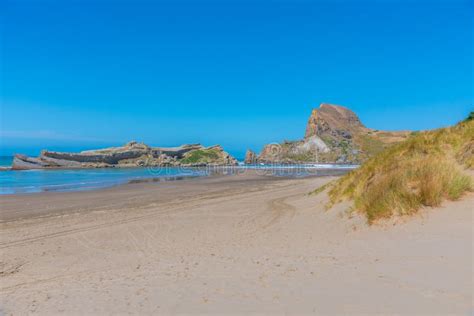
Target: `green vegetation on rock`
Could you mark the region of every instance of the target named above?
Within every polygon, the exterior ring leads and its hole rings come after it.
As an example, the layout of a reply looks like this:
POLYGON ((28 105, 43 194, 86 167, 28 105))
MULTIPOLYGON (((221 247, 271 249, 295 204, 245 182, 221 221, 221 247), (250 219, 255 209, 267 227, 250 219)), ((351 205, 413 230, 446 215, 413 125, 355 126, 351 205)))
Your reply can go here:
POLYGON ((389 147, 370 159, 359 168, 351 172, 334 183, 329 191, 330 205, 334 204, 346 199, 353 200, 356 209, 366 215, 369 223, 381 218, 414 213, 423 206, 439 206, 444 199, 455 200, 461 197, 464 192, 473 190, 473 181, 471 177, 464 169, 469 168, 474 168, 474 120, 469 119, 452 127, 419 133, 412 135, 407 140, 389 147))
POLYGON ((210 163, 220 158, 218 150, 214 149, 200 149, 198 150, 194 150, 189 152, 185 154, 184 158, 179 161, 183 164, 193 164, 210 163))

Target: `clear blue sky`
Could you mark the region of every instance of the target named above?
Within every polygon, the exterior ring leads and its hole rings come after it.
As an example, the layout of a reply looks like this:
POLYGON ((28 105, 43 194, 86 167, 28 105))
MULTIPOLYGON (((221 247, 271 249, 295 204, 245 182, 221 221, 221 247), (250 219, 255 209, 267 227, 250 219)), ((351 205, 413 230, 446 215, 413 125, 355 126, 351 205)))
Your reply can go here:
POLYGON ((1 147, 0 154, 19 152, 34 154, 41 148, 71 150, 121 144, 133 139, 155 145, 173 145, 198 142, 208 145, 219 143, 239 157, 247 148, 258 150, 267 142, 302 138, 310 110, 323 102, 345 105, 354 110, 368 127, 380 129, 430 129, 452 124, 463 118, 473 107, 473 1, 250 1, 77 1, 1 0, 0 4, 1 32, 1 147))

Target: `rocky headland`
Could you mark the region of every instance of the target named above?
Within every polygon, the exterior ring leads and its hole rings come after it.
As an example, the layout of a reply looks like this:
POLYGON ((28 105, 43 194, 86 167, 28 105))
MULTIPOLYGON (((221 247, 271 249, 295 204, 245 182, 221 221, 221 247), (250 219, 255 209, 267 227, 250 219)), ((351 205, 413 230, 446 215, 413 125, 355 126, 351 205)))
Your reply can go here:
POLYGON ((406 139, 410 132, 406 131, 381 131, 365 127, 354 112, 343 106, 322 103, 319 108, 313 110, 308 121, 304 138, 297 141, 287 141, 266 145, 258 156, 250 150, 247 155, 246 163, 308 163, 312 162, 325 163, 361 163, 369 157, 381 151, 388 146, 406 139))
POLYGON ((228 153, 224 151, 222 147, 218 145, 209 147, 205 147, 199 144, 189 144, 176 147, 151 147, 145 144, 132 141, 121 147, 114 147, 95 150, 83 151, 78 153, 62 152, 43 150, 39 157, 34 158, 19 154, 15 155, 12 166, 12 170, 33 169, 60 168, 96 168, 119 167, 176 166, 189 166, 193 167, 213 165, 237 165, 237 160, 228 153))

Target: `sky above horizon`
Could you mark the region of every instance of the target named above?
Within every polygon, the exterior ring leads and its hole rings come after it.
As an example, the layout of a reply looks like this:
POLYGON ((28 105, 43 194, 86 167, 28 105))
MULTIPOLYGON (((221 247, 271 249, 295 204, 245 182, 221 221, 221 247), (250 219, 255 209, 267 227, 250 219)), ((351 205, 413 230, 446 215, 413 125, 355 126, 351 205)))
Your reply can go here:
POLYGON ((171 146, 186 143, 219 144, 240 158, 248 147, 259 152, 265 143, 302 138, 310 111, 323 102, 343 105, 355 111, 367 127, 383 130, 416 130, 438 128, 456 123, 473 110, 473 1, 242 1, 61 1, 18 0, 0 2, 0 115, 0 156, 15 153, 36 154, 43 148, 54 150, 78 150, 123 144, 132 139, 156 146, 171 146))

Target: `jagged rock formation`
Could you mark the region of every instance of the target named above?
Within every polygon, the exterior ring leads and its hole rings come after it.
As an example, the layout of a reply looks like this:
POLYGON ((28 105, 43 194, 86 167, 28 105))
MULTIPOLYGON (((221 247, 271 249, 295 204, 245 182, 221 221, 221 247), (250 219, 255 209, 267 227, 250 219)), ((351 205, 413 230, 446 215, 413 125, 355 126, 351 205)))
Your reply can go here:
POLYGON ((67 168, 86 168, 119 167, 156 166, 194 166, 217 165, 237 165, 237 160, 226 152, 219 146, 205 147, 199 144, 184 145, 177 147, 151 147, 145 144, 132 141, 121 147, 115 147, 96 150, 90 150, 77 153, 58 152, 43 150, 38 158, 34 158, 18 154, 14 158, 12 168, 17 170, 24 169, 67 168))
POLYGON ((328 135, 350 139, 353 133, 365 132, 368 130, 361 122, 355 113, 346 107, 322 103, 319 109, 313 109, 306 128, 305 139, 316 135, 320 137, 324 135, 328 135))
POLYGON ((253 164, 257 163, 257 158, 258 158, 256 153, 251 150, 247 150, 245 157, 244 163, 247 164, 253 164))
POLYGON ((294 163, 317 162, 346 163, 360 163, 372 155, 382 150, 391 143, 402 141, 408 136, 409 132, 404 131, 400 132, 389 132, 370 129, 364 126, 355 113, 345 107, 323 103, 318 109, 313 109, 306 128, 305 136, 302 140, 296 141, 287 141, 277 144, 270 144, 265 146, 257 158, 257 162, 262 163, 294 163))

